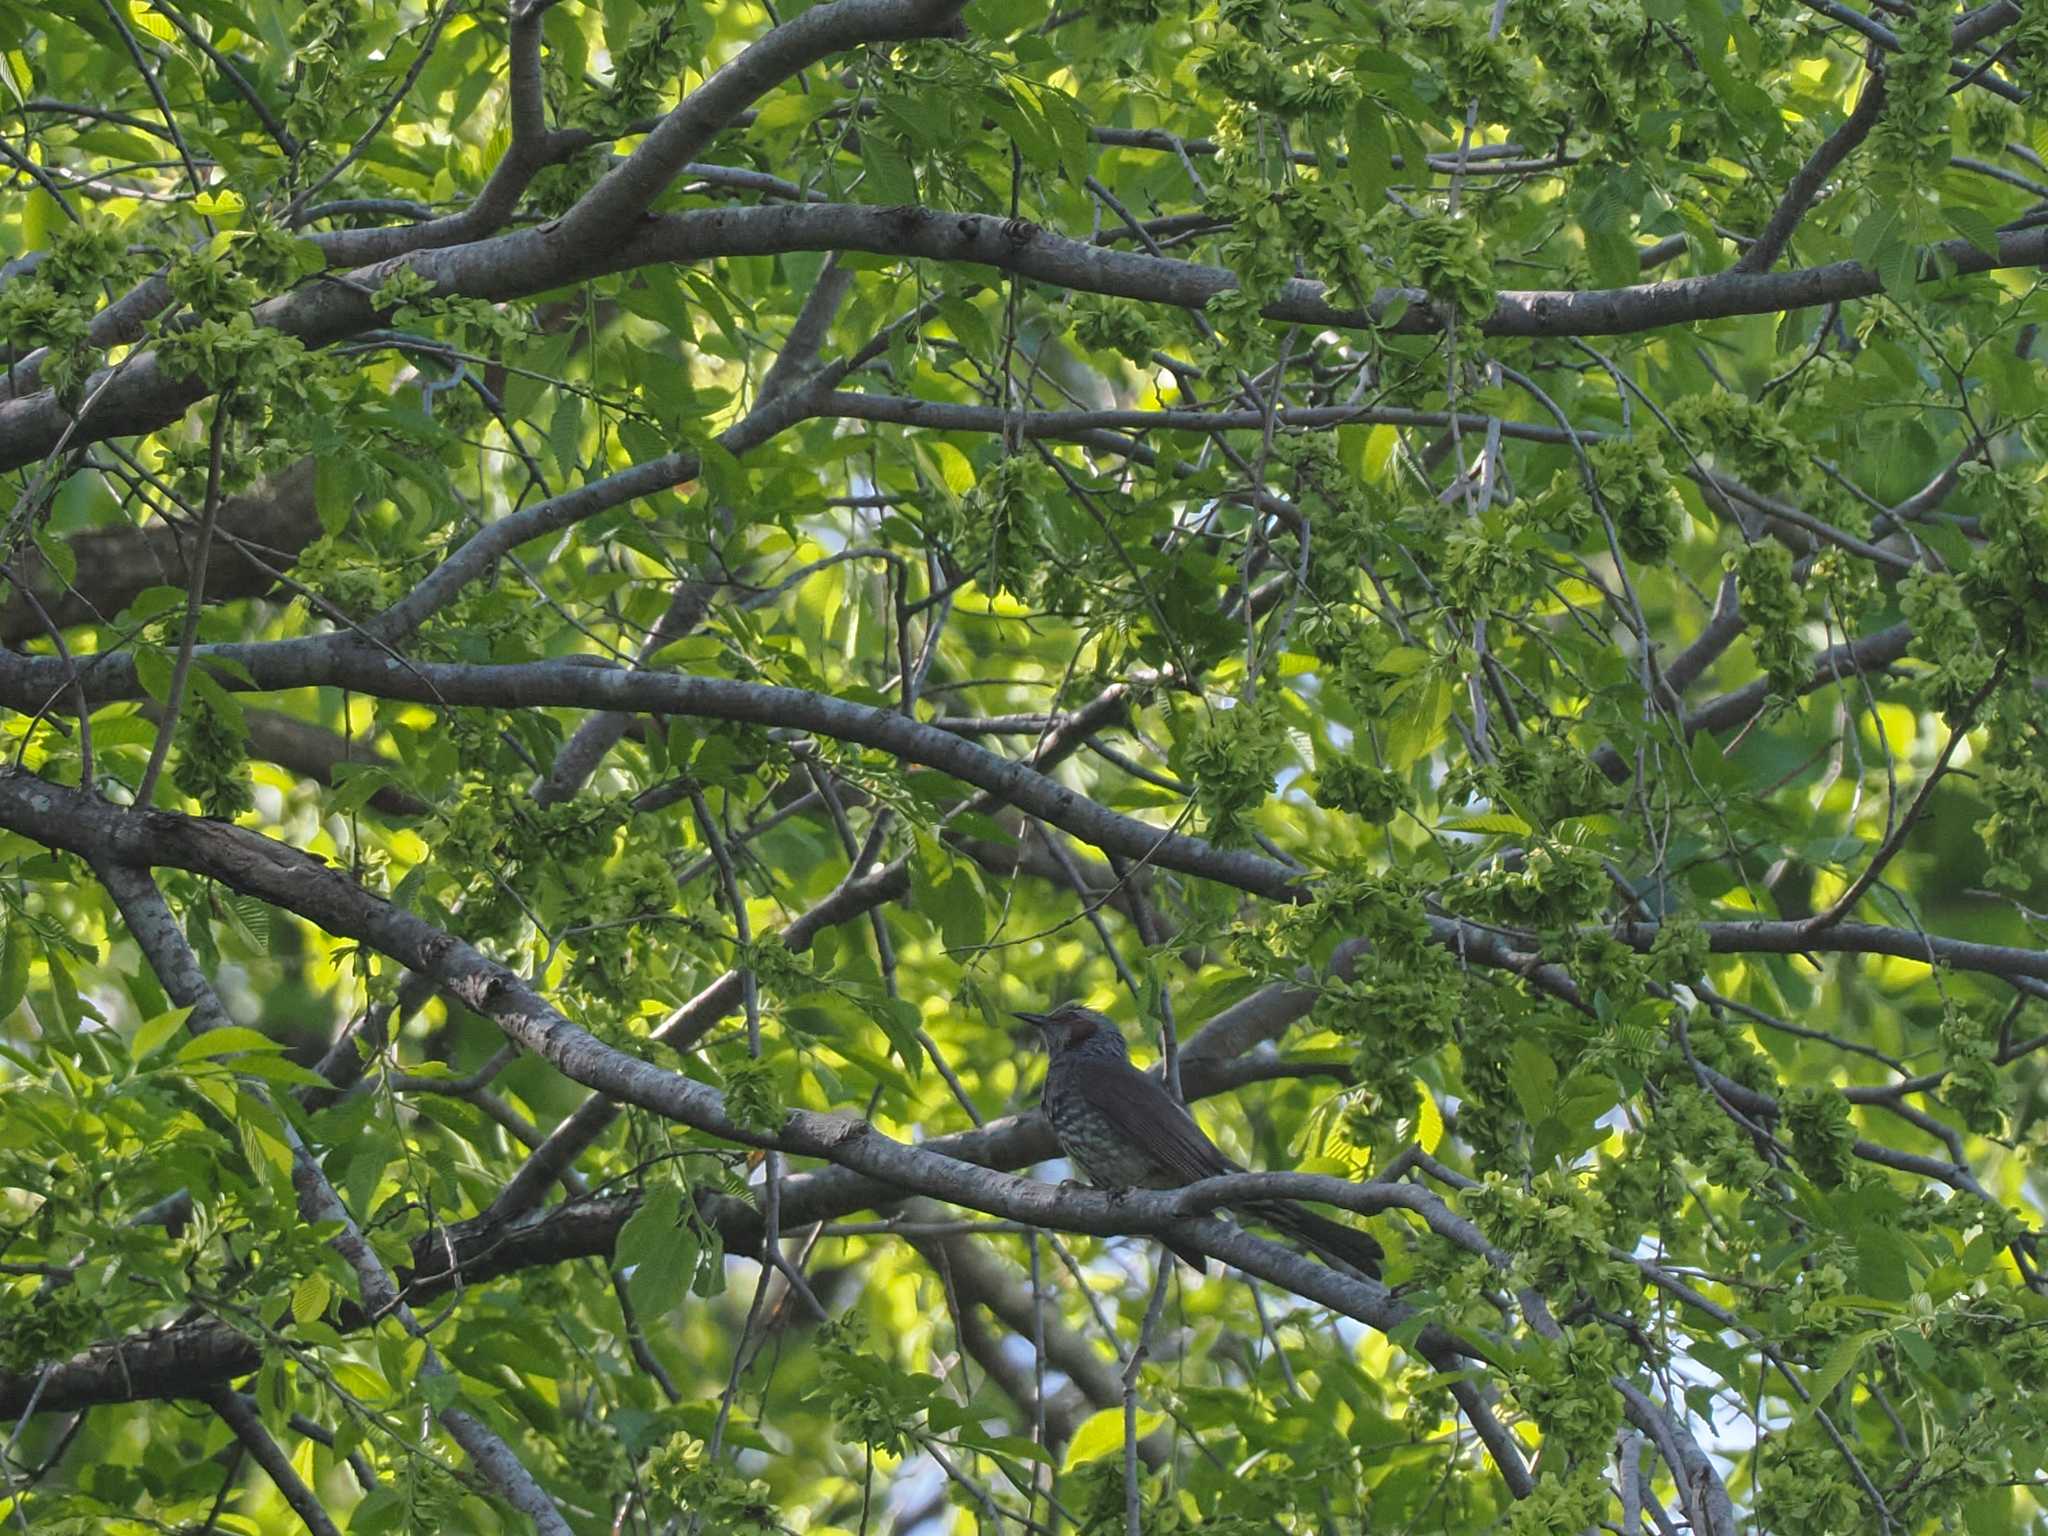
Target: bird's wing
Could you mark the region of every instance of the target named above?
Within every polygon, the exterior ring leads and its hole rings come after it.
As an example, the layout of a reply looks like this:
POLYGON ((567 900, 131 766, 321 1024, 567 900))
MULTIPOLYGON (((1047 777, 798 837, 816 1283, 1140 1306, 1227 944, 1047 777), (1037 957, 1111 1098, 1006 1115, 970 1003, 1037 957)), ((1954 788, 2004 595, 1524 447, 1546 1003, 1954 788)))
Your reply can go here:
POLYGON ((1186 1109, 1175 1100, 1155 1077, 1128 1065, 1123 1071, 1075 1073, 1075 1082, 1082 1097, 1098 1111, 1131 1128, 1162 1169, 1172 1175, 1176 1183, 1185 1183, 1241 1170, 1214 1145, 1186 1109))

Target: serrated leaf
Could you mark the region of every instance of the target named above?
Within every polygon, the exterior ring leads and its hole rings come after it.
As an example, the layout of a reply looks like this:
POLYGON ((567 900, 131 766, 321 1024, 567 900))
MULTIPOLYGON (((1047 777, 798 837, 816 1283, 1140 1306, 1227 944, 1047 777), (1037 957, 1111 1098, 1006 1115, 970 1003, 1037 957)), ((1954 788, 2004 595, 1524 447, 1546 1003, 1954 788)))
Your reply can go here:
POLYGON ((177 33, 175 27, 163 14, 141 0, 131 0, 127 8, 130 22, 135 30, 159 42, 170 43, 176 41, 177 33))
POLYGON ((351 460, 345 457, 322 456, 316 465, 315 488, 316 512, 323 530, 328 535, 337 534, 345 527, 354 507, 359 488, 358 479, 351 460))
POLYGON ((303 1276, 294 1287, 291 1298, 291 1314, 296 1323, 302 1324, 324 1315, 333 1293, 332 1284, 324 1274, 316 1271, 303 1276))
MULTIPOLYGON (((384 1376, 378 1368, 358 1360, 339 1359, 327 1362, 327 1368, 331 1373, 337 1386, 358 1400, 370 1403, 379 1403, 392 1394, 384 1376)), ((355 1513, 360 1516, 360 1505, 355 1513)))
POLYGON ((958 1444, 995 1456, 1004 1456, 1052 1465, 1053 1457, 1047 1448, 1021 1435, 990 1435, 973 1428, 965 1428, 955 1437, 958 1444))
MULTIPOLYGON (((1083 1423, 1067 1446, 1062 1471, 1069 1471, 1078 1466, 1114 1453, 1121 1454, 1125 1436, 1124 1415, 1121 1407, 1101 1409, 1083 1423)), ((1153 1412, 1138 1415, 1136 1426, 1138 1438, 1142 1439, 1164 1422, 1164 1414, 1153 1412)))
POLYGON ((1416 1119, 1415 1140, 1425 1154, 1433 1156, 1441 1143, 1444 1132, 1444 1123, 1441 1111, 1429 1086, 1418 1079, 1416 1085, 1419 1106, 1416 1119))
POLYGON ((193 699, 201 701, 219 717, 220 724, 237 738, 246 739, 248 734, 245 711, 239 700, 225 689, 206 665, 196 665, 188 671, 188 683, 193 699))
POLYGON ((922 1016, 916 1006, 904 999, 883 997, 870 1008, 871 1015, 889 1040, 892 1051, 914 1075, 922 1070, 925 1060, 925 1051, 917 1035, 922 1027, 922 1016))
POLYGON ((1442 678, 1430 678, 1415 692, 1404 699, 1405 707, 1387 731, 1386 754, 1388 767, 1399 774, 1435 746, 1450 715, 1453 699, 1452 687, 1442 678))
POLYGON ((1440 830, 1448 831, 1524 835, 1531 831, 1530 825, 1519 816, 1503 812, 1489 812, 1445 819, 1438 824, 1440 830))
POLYGON ((183 1031, 192 1010, 187 1006, 159 1014, 143 1023, 139 1028, 131 1043, 132 1059, 138 1063, 143 1062, 183 1031))
POLYGON ((240 1134, 245 1158, 259 1175, 268 1173, 277 1187, 287 1187, 293 1170, 294 1157, 291 1148, 278 1132, 282 1127, 273 1110, 254 1092, 237 1092, 235 1117, 240 1134))
POLYGON ((1347 126, 1348 168, 1353 190, 1361 209, 1369 215, 1382 205, 1386 188, 1394 182, 1393 142, 1384 111, 1371 99, 1361 99, 1353 109, 1347 126))
POLYGON ((558 395, 547 435, 557 465, 566 474, 579 470, 581 465, 582 402, 573 392, 565 390, 558 395))
POLYGON ((1533 1126, 1548 1118, 1554 1105, 1558 1078, 1558 1069, 1548 1052, 1530 1040, 1524 1038, 1515 1040, 1511 1053, 1514 1070, 1509 1082, 1527 1119, 1533 1126))
POLYGON ((938 912, 942 935, 947 948, 956 951, 976 949, 986 942, 988 936, 986 904, 981 889, 966 868, 956 867, 937 888, 938 912))
POLYGON ((187 1062, 253 1051, 280 1052, 286 1047, 255 1030, 241 1026, 224 1026, 203 1033, 180 1048, 175 1057, 176 1061, 187 1062))
POLYGON ((236 1071, 263 1081, 289 1087, 325 1088, 333 1086, 316 1073, 284 1056, 274 1055, 253 1055, 248 1060, 236 1062, 236 1071))
POLYGON ((663 1183, 648 1191, 637 1210, 621 1228, 614 1252, 617 1264, 632 1271, 627 1289, 643 1325, 672 1311, 689 1294, 699 1266, 702 1249, 694 1224, 684 1219, 682 1190, 673 1183, 663 1183))
POLYGON ((1801 1417, 1807 1416, 1822 1403, 1855 1365, 1870 1342, 1884 1335, 1882 1330, 1868 1330, 1840 1341, 1819 1370, 1808 1377, 1806 1385, 1809 1399, 1801 1408, 1801 1417))
POLYGON ((862 189, 863 201, 873 205, 898 206, 915 204, 917 195, 915 179, 909 162, 886 133, 868 131, 861 136, 861 158, 866 174, 862 189))
POLYGON ((184 589, 160 584, 143 588, 130 601, 120 616, 122 624, 138 627, 158 618, 183 609, 188 599, 184 589))
POLYGON ((328 814, 348 816, 358 813, 379 791, 388 787, 399 787, 400 781, 391 771, 379 765, 339 763, 332 771, 336 787, 327 798, 328 814))
POLYGON ((1920 255, 1917 247, 1901 242, 1880 252, 1875 264, 1880 280, 1887 294, 1898 299, 1909 296, 1919 280, 1920 255))
POLYGON ((175 667, 174 658, 160 646, 138 646, 134 653, 134 662, 138 680, 145 691, 159 705, 168 706, 171 684, 175 667))
POLYGON ((1944 209, 1944 216, 1953 229, 1979 251, 1996 259, 1999 249, 1999 240, 1995 221, 1981 210, 1967 206, 1953 206, 1944 209))

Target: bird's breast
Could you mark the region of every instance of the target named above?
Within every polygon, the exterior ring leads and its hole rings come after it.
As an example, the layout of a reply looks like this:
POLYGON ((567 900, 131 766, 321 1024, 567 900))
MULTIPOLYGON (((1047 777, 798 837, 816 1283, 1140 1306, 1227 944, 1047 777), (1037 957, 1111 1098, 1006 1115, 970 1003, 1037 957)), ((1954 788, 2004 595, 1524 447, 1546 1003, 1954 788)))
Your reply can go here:
POLYGON ((1167 1188, 1184 1181, 1173 1179, 1150 1149, 1129 1129, 1056 1074, 1049 1077, 1040 1103, 1064 1155, 1091 1184, 1106 1188, 1167 1188))

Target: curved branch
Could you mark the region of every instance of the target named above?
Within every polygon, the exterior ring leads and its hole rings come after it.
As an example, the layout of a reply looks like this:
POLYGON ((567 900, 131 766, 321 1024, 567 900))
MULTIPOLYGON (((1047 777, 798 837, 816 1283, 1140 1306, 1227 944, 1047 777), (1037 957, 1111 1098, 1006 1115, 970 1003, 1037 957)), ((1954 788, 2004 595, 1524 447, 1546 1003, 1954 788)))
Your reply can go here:
MULTIPOLYGON (((394 258, 435 283, 438 294, 511 301, 569 283, 656 263, 693 263, 729 256, 840 250, 980 265, 1072 289, 1197 310, 1238 284, 1228 269, 1100 247, 1051 233, 1025 221, 908 207, 820 204, 715 208, 642 219, 629 235, 604 229, 579 242, 565 242, 556 228, 520 229, 486 240, 394 258)), ((1491 336, 1548 337, 1626 334, 1677 324, 1810 307, 1880 292, 1883 283, 1874 268, 1846 261, 1782 273, 1724 273, 1593 291, 1503 291, 1479 331, 1491 336)), ((42 459, 70 431, 73 442, 155 430, 208 393, 203 381, 169 376, 152 352, 124 359, 118 378, 96 373, 82 388, 91 403, 77 424, 50 392, 0 403, 0 470, 42 459)), ((305 287, 257 306, 255 319, 318 347, 385 322, 370 298, 398 266, 382 263, 305 287)), ((1441 319, 1420 289, 1384 288, 1364 308, 1335 304, 1322 284, 1298 278, 1282 284, 1261 312, 1269 320, 1423 335, 1441 330, 1441 319)), ((1922 250, 1921 275, 1966 274, 2040 264, 2048 255, 2048 228, 2001 234, 1995 255, 1959 238, 1922 250)))
POLYGON ((339 1530, 313 1490, 300 1478, 289 1457, 269 1434, 253 1404, 225 1384, 218 1384, 203 1397, 265 1472, 311 1536, 340 1536, 339 1530))
MULTIPOLYGON (((366 891, 342 870, 231 823, 116 807, 17 769, 0 773, 0 826, 89 857, 103 871, 156 865, 187 869, 296 914, 330 933, 365 943, 427 977, 573 1081, 730 1143, 820 1158, 892 1185, 1035 1226, 1103 1235, 1167 1232, 1235 1266, 1386 1332, 1412 1324, 1416 1316, 1382 1285, 1339 1273, 1218 1220, 1185 1218, 1181 1192, 1107 1192, 1054 1186, 969 1164, 889 1138, 863 1121, 842 1115, 794 1110, 772 1131, 734 1121, 718 1090, 609 1046, 566 1017, 518 975, 458 938, 366 891)), ((1419 1349, 1471 1356, 1476 1346, 1426 1324, 1415 1337, 1419 1349)), ((1369 1192, 1344 1198, 1406 1204, 1404 1197, 1374 1195, 1367 1186, 1344 1186, 1369 1192)), ((1315 1179, 1306 1175, 1253 1175, 1251 1179, 1315 1179)))
MULTIPOLYGON (((869 746, 942 770, 1107 851, 1284 902, 1309 898, 1300 871, 1261 855, 1220 847, 1109 810, 1025 765, 897 713, 805 691, 731 680, 555 662, 476 667, 396 658, 342 635, 264 644, 199 647, 196 657, 225 661, 263 690, 333 684, 376 696, 445 705, 559 707, 686 715, 798 729, 869 746)), ((1708 923, 1704 928, 1720 951, 1881 953, 2034 981, 2048 981, 2048 952, 1976 943, 1869 925, 1842 924, 1816 937, 1792 923, 1708 923)), ((1503 968, 1566 999, 1577 997, 1570 980, 1535 954, 1517 951, 1502 934, 1448 917, 1432 917, 1434 936, 1475 963, 1503 968)), ((0 702, 32 712, 61 701, 72 680, 59 658, 0 653, 0 702)), ((134 698, 142 692, 132 656, 110 653, 81 668, 79 683, 90 700, 134 698)), ((76 794, 17 772, 0 776, 0 787, 17 797, 26 778, 44 797, 76 794)), ((1624 941, 1645 948, 1655 939, 1654 924, 1622 924, 1615 931, 1624 941)), ((1896 642, 1901 652, 1911 633, 1883 632, 1853 646, 1896 642)), ((218 679, 228 688, 249 688, 233 671, 218 679)), ((1711 706, 1688 719, 1688 727, 1705 728, 1711 706)), ((1731 712, 1740 719, 1763 701, 1759 683, 1753 705, 1731 712)), ((1746 700, 1748 688, 1725 698, 1746 700)), ((59 835, 52 846, 72 846, 59 835)))
MULTIPOLYGON (((49 1371, 0 1372, 0 1421, 21 1414, 41 1380, 38 1411, 68 1411, 108 1403, 177 1397, 254 1372, 262 1363, 259 1344, 226 1324, 207 1321, 148 1331, 93 1346, 49 1371)), ((412 1244, 411 1268, 397 1275, 402 1295, 412 1304, 522 1270, 585 1258, 613 1258, 619 1232, 641 1205, 638 1196, 581 1197, 507 1218, 484 1214, 421 1234, 412 1244)), ((793 1231, 892 1201, 902 1192, 843 1168, 830 1165, 788 1177, 784 1185, 782 1229, 793 1231)), ((1036 1113, 992 1122, 983 1130, 929 1139, 925 1148, 986 1166, 1013 1169, 1044 1161, 1058 1152, 1049 1129, 1036 1113)), ((699 1214, 719 1231, 727 1252, 757 1251, 762 1244, 762 1214, 751 1202, 700 1189, 699 1214)), ((1233 1087, 1238 1074, 1222 1063, 1186 1062, 1183 1081, 1191 1102, 1233 1087)), ((360 1326, 360 1315, 341 1319, 342 1326, 360 1326)), ((1072 1375, 1071 1361, 1056 1362, 1072 1375)))
MULTIPOLYGON (((362 645, 351 636, 324 636, 304 641, 197 647, 194 658, 246 666, 258 689, 342 684, 372 695, 446 705, 552 706, 658 714, 683 714, 803 730, 875 747, 947 772, 1112 853, 1224 882, 1256 894, 1292 901, 1303 896, 1299 871, 1260 855, 1220 848, 1106 809, 1023 764, 898 713, 806 691, 715 678, 556 662, 480 667, 405 659, 362 645)), ((56 658, 0 654, 0 700, 30 710, 43 708, 70 680, 56 658)), ((81 681, 88 699, 135 698, 143 691, 131 655, 107 653, 100 665, 85 668, 81 681)), ((228 688, 248 687, 228 674, 218 678, 228 688)))
POLYGON ((549 239, 572 248, 611 238, 645 212, 669 183, 759 96, 819 60, 864 44, 939 36, 955 31, 966 0, 836 0, 814 7, 771 30, 722 67, 679 104, 624 162, 617 166, 546 232, 549 239))
POLYGON ((1767 273, 1787 245, 1796 226, 1819 195, 1832 172, 1871 133, 1883 111, 1885 100, 1884 74, 1875 62, 1853 111, 1820 146, 1793 177, 1764 230, 1730 269, 1747 273, 1767 273))

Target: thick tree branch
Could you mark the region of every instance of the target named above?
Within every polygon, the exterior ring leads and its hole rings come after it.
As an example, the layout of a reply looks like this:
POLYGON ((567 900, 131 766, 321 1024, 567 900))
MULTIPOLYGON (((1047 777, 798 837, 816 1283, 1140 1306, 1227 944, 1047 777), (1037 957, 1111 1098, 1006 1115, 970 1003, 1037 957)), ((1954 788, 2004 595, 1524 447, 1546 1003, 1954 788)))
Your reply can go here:
MULTIPOLYGON (((491 668, 398 660, 339 637, 252 646, 201 647, 200 654, 238 663, 265 689, 330 684, 370 694, 447 705, 548 706, 689 715, 800 729, 870 746, 943 770, 1111 853, 1286 902, 1309 895, 1298 870, 1260 855, 1219 847, 1108 810, 1022 764, 897 713, 797 690, 721 679, 544 662, 491 668)), ((1792 952, 1811 950, 1890 953, 2034 980, 2048 979, 2048 954, 1844 923, 1817 939, 1764 923, 1707 925, 1730 939, 1716 947, 1792 952)), ((1438 916, 1430 920, 1438 938, 1477 963, 1500 965, 1564 995, 1569 985, 1495 932, 1438 916)), ((31 710, 62 699, 70 679, 58 659, 0 654, 0 701, 31 710)), ((109 656, 79 679, 91 699, 135 697, 140 691, 131 657, 109 656)), ((1717 728, 1736 723, 1762 704, 1762 681, 1689 716, 1688 728, 1717 728)), ((1849 646, 1850 659, 1860 667, 1894 644, 1901 654, 1911 634, 1903 625, 1849 646)), ((19 796, 24 775, 3 783, 19 796)), ((44 794, 71 794, 48 785, 44 794)), ((244 686, 225 674, 224 686, 244 686)))
MULTIPOLYGON (((0 1374, 0 1421, 21 1413, 40 1381, 39 1411, 69 1411, 96 1404, 181 1396, 199 1384, 232 1379, 254 1372, 262 1362, 259 1344, 224 1323, 202 1322, 175 1325, 94 1346, 52 1370, 46 1382, 40 1370, 0 1374)), ((583 1258, 612 1259, 620 1230, 641 1205, 638 1196, 580 1197, 501 1220, 489 1213, 425 1233, 413 1241, 411 1267, 397 1278, 404 1298, 414 1304, 508 1274, 583 1258)), ((902 1191, 829 1164, 785 1179, 781 1216, 785 1234, 899 1199, 902 1191)), ((929 1139, 926 1148, 994 1168, 1019 1169, 1058 1155, 1050 1131, 1036 1113, 994 1121, 983 1130, 929 1139)), ((726 1252, 757 1251, 762 1243, 762 1213, 747 1201, 700 1189, 699 1214, 719 1231, 726 1252)), ((1184 1083, 1191 1102, 1233 1088, 1258 1063, 1184 1063, 1184 1083)), ((365 1320, 358 1309, 339 1319, 346 1326, 361 1326, 365 1320)), ((1059 1368, 1073 1374, 1077 1363, 1057 1356, 1059 1368)), ((1114 1371, 1105 1369, 1104 1382, 1114 1383, 1114 1371)), ((1007 1308, 998 1313, 1015 1328, 1007 1308)))
MULTIPOLYGON (((623 239, 615 229, 570 246, 543 229, 514 230, 487 240, 394 258, 435 283, 437 292, 502 301, 653 263, 700 262, 720 257, 842 250, 981 265, 1067 288, 1196 310, 1237 285, 1228 269, 1103 248, 1015 220, 918 208, 825 204, 708 209, 646 218, 623 239)), ((1780 274, 1734 272, 1593 291, 1504 291, 1479 329, 1484 335, 1530 337, 1629 334, 1670 325, 1811 307, 1882 291, 1876 270, 1845 261, 1780 274)), ((117 378, 97 373, 82 388, 91 403, 72 431, 73 442, 143 432, 165 425, 208 391, 200 381, 169 376, 152 352, 125 360, 117 378)), ((370 298, 397 267, 387 262, 265 302, 255 310, 255 319, 318 347, 385 323, 370 298)), ((1332 303, 1320 283, 1294 278, 1261 311, 1271 320, 1352 329, 1388 328, 1403 334, 1432 334, 1442 325, 1426 294, 1416 289, 1382 289, 1365 308, 1332 303)), ((45 457, 73 426, 66 408, 47 392, 0 403, 0 469, 15 468, 45 457)), ((1968 274, 2039 264, 2048 256, 2048 228, 2001 234, 1995 255, 1960 239, 1927 248, 1920 261, 1924 277, 1947 271, 1968 274)))
MULTIPOLYGON (((376 229, 328 232, 314 237, 332 265, 346 267, 388 259, 408 252, 483 239, 500 229, 512 215, 520 197, 541 169, 590 142, 584 134, 550 134, 546 127, 540 48, 545 5, 518 3, 510 7, 508 89, 511 140, 471 205, 456 214, 406 225, 376 229)), ((313 216, 295 208, 300 219, 313 216)))
MULTIPOLYGON (((65 541, 78 568, 72 582, 63 582, 33 546, 23 548, 16 565, 60 627, 111 620, 149 586, 190 586, 192 530, 157 519, 137 527, 100 529, 69 535, 65 541)), ((310 456, 247 494, 224 500, 216 518, 218 543, 206 565, 205 594, 208 601, 264 595, 276 587, 276 575, 262 566, 288 567, 321 531, 315 501, 316 467, 310 456), (244 548, 262 553, 263 566, 251 561, 244 548)), ((10 592, 0 610, 0 642, 17 643, 42 637, 42 625, 20 592, 10 592)))
MULTIPOLYGON (((1407 1312, 1377 1283, 1354 1280, 1213 1220, 1183 1219, 1185 1192, 1106 1194, 1094 1190, 1062 1189, 969 1164, 885 1137, 864 1122, 837 1115, 792 1110, 777 1131, 764 1132, 731 1119, 717 1090, 608 1046, 561 1014, 515 973, 451 935, 361 889, 349 876, 279 843, 230 824, 114 807, 15 770, 0 774, 0 826, 91 858, 110 882, 138 863, 188 869, 301 916, 338 936, 357 939, 426 976, 575 1082, 732 1143, 822 1158, 895 1185, 1038 1226, 1097 1233, 1172 1231, 1226 1261, 1382 1329, 1398 1326, 1407 1312)), ((1399 1192, 1352 1194, 1365 1188, 1330 1179, 1314 1188, 1379 1208, 1408 1201, 1399 1192)), ((397 1297, 380 1289, 365 1302, 380 1311, 397 1297)), ((165 982, 174 997, 188 989, 175 972, 165 982)), ((1436 1347, 1461 1348, 1439 1335, 1436 1347)), ((1309 1176, 1249 1175, 1252 1180, 1309 1176)))
MULTIPOLYGON (((248 665, 259 689, 342 685, 372 695, 441 705, 553 706, 659 714, 686 714, 796 729, 875 747, 944 770, 1106 850, 1146 863, 1216 878, 1257 894, 1296 900, 1301 894, 1298 870, 1259 855, 1224 849, 1105 809, 1029 767, 899 713, 797 690, 715 678, 549 662, 490 667, 402 660, 341 635, 255 646, 199 647, 197 657, 248 665)), ((57 659, 0 655, 0 702, 39 709, 68 682, 57 659)), ((132 657, 109 654, 100 665, 85 668, 81 683, 89 699, 133 698, 141 692, 132 657)), ((223 686, 238 686, 222 673, 223 686)))

